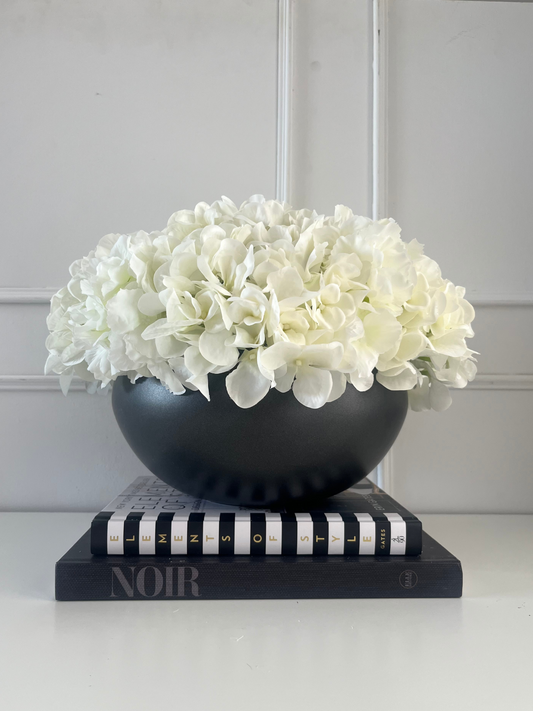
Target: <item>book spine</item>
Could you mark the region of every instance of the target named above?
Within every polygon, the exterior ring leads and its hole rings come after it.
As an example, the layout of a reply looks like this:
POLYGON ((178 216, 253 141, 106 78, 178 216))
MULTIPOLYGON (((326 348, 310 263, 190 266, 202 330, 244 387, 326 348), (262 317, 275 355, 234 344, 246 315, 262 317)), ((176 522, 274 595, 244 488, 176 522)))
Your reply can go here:
POLYGON ((315 556, 279 556, 258 558, 252 555, 245 557, 236 556, 224 563, 212 556, 130 558, 126 561, 119 556, 94 558, 83 561, 59 561, 56 565, 56 600, 79 600, 272 599, 347 598, 385 598, 460 597, 462 592, 462 571, 459 561, 424 561, 420 558, 410 559, 405 556, 390 559, 384 564, 376 564, 372 558, 363 563, 361 557, 329 558, 319 565, 315 556))
POLYGON ((282 555, 420 555, 422 547, 422 524, 416 517, 405 518, 397 513, 370 514, 334 513, 260 513, 250 512, 228 513, 192 513, 186 516, 176 513, 140 513, 102 512, 94 518, 91 528, 91 552, 95 555, 252 555, 257 556, 282 555))

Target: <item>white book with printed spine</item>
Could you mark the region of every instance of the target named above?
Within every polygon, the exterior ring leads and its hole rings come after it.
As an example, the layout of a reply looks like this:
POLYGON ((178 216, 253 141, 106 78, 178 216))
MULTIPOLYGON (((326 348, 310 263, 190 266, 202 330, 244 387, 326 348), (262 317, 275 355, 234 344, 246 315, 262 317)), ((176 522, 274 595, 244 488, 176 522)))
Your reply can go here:
POLYGON ((422 545, 422 526, 420 520, 367 478, 345 491, 321 502, 306 510, 297 505, 281 509, 261 509, 227 506, 190 496, 172 488, 154 476, 141 476, 94 518, 91 527, 91 551, 93 555, 131 556, 240 555, 334 555, 356 556, 361 555, 420 555, 422 545))

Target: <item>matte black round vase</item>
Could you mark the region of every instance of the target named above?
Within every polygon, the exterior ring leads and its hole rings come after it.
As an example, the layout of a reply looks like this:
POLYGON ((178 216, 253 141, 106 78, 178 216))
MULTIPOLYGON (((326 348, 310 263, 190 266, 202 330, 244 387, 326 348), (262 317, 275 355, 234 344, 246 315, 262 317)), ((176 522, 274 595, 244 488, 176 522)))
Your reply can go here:
POLYGON ((187 391, 184 395, 172 395, 156 378, 143 378, 133 384, 123 375, 113 385, 112 403, 117 422, 133 451, 151 472, 173 487, 185 493, 225 504, 265 507, 312 500, 333 495, 353 485, 369 473, 383 458, 399 434, 407 412, 408 400, 406 391, 391 391, 376 383, 364 394, 349 386, 340 398, 316 410, 300 405, 291 391, 282 394, 273 388, 257 406, 241 410, 226 393, 225 375, 209 376, 211 402, 198 392, 187 391))

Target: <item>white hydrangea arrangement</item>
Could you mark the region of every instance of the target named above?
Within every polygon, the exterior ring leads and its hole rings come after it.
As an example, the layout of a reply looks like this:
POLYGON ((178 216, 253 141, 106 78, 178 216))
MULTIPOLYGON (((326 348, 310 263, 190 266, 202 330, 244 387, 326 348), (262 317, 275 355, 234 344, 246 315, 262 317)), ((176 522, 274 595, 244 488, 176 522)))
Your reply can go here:
POLYGON ((462 388, 476 376, 474 353, 464 339, 472 337, 473 307, 464 298, 465 290, 442 278, 438 265, 424 254, 418 241, 402 242, 399 225, 391 218, 377 221, 355 215, 346 206, 337 206, 333 216, 326 216, 254 195, 239 207, 226 198, 172 214, 164 231, 106 235, 92 253, 70 266, 71 281, 52 298, 48 327, 46 372, 58 373, 65 394, 74 375, 88 382, 89 390, 104 387, 123 374, 133 382, 142 377, 156 377, 175 395, 197 389, 209 400, 209 373, 225 373, 228 396, 241 408, 253 407, 272 389, 292 392, 305 407, 318 408, 340 397, 349 385, 366 392, 376 380, 390 390, 408 390, 412 410, 444 410, 450 403, 449 387, 462 388))

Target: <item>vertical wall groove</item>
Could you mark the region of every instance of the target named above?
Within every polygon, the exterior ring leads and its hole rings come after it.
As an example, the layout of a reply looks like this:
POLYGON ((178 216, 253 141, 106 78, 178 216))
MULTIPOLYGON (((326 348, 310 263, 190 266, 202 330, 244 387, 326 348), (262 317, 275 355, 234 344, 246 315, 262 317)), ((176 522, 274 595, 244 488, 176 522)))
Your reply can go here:
POLYGON ((291 16, 291 0, 279 0, 278 5, 278 62, 277 93, 277 145, 276 168, 276 199, 283 201, 289 201, 290 195, 290 168, 291 88, 292 66, 291 57, 292 49, 291 16))
MULTIPOLYGON (((372 219, 376 220, 387 216, 388 209, 387 202, 387 54, 387 0, 373 0, 372 27, 372 219)), ((376 469, 377 484, 392 494, 393 490, 393 455, 391 450, 376 469)))
POLYGON ((388 116, 387 107, 387 0, 373 0, 373 23, 372 40, 373 50, 372 73, 372 208, 372 218, 376 220, 388 216, 387 193, 387 169, 388 161, 387 157, 388 143, 387 120, 388 116))

